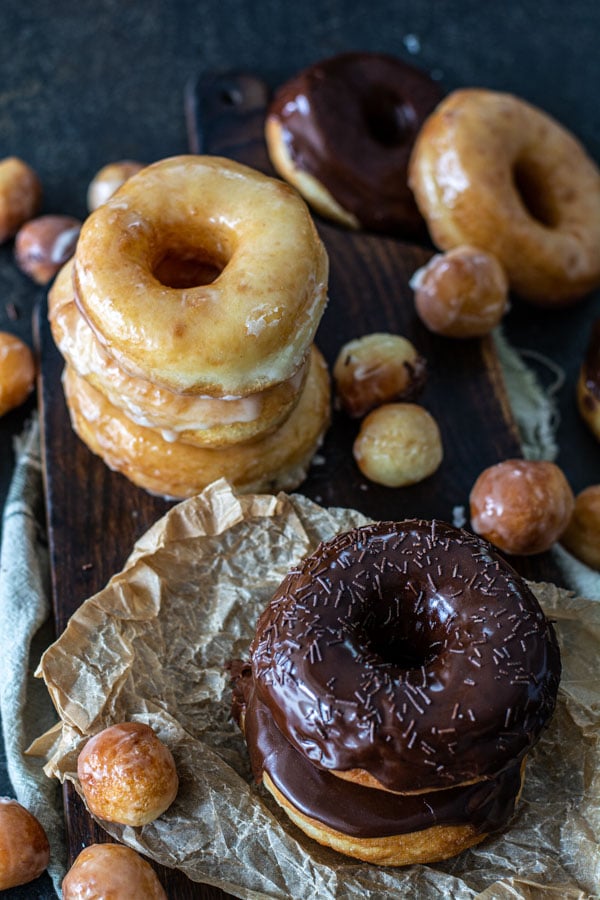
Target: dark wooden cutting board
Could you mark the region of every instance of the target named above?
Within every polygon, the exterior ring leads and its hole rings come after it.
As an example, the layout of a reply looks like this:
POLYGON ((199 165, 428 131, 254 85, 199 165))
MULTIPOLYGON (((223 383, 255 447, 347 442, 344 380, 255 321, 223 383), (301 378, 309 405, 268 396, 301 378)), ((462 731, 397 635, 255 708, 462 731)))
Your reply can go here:
MULTIPOLYGON (((351 233, 319 221, 319 230, 330 256, 330 301, 317 335, 317 342, 331 366, 342 343, 373 330, 404 334, 428 361, 429 379, 420 401, 436 418, 442 434, 445 458, 438 472, 417 486, 392 490, 366 482, 354 464, 351 448, 359 426, 336 410, 319 458, 299 490, 324 505, 353 507, 374 518, 437 517, 451 521, 455 507, 467 507, 470 489, 482 469, 504 458, 520 455, 517 431, 512 420, 499 364, 491 340, 451 341, 431 335, 415 316, 409 278, 431 256, 432 248, 410 245, 391 238, 351 233)), ((172 505, 135 487, 122 476, 112 472, 80 442, 71 429, 60 382, 62 361, 50 334, 45 310, 41 310, 38 326, 42 376, 40 396, 44 469, 56 632, 60 634, 74 610, 122 567, 136 539, 172 505)), ((262 134, 267 93, 264 84, 253 76, 228 74, 191 83, 185 95, 190 150, 226 156, 271 173, 262 134)), ((84 845, 108 838, 90 818, 73 789, 67 785, 64 794, 70 858, 74 858, 84 845)), ((169 896, 178 899, 229 897, 211 886, 191 884, 180 872, 157 868, 169 896)), ((512 561, 530 579, 561 580, 549 554, 512 561)))

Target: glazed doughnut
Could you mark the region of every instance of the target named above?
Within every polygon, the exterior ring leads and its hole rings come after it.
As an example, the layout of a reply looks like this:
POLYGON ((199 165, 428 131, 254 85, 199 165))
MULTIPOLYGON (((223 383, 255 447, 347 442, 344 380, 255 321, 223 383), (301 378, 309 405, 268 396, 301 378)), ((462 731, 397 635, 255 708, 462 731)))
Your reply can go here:
POLYGON ((363 421, 353 445, 353 456, 360 471, 371 481, 392 488, 396 488, 418 483, 433 474, 439 467, 443 458, 443 449, 439 427, 431 414, 421 405, 410 403, 389 403, 374 409, 363 421))
POLYGON ((413 274, 410 284, 414 291, 416 312, 429 330, 447 337, 458 338, 482 337, 492 331, 500 322, 508 307, 508 282, 502 267, 495 257, 477 248, 464 245, 444 253, 434 255, 428 263, 413 274))
POLYGON ((247 744, 256 781, 263 784, 295 824, 313 839, 342 853, 376 864, 401 866, 419 863, 430 863, 451 857, 480 842, 491 832, 503 827, 511 817, 520 791, 525 764, 512 765, 495 778, 478 780, 475 784, 403 796, 362 786, 339 778, 313 765, 284 739, 266 706, 257 699, 253 691, 247 689, 247 695, 241 703, 242 713, 239 719, 247 744))
POLYGON ((399 335, 379 332, 365 335, 344 344, 338 354, 333 369, 337 397, 346 413, 355 418, 360 418, 376 407, 394 400, 411 400, 421 392, 426 380, 426 362, 407 339, 399 335))
POLYGON ((584 359, 580 369, 576 388, 578 409, 583 419, 596 438, 600 441, 600 318, 593 324, 584 359))
POLYGON ((102 344, 124 369, 170 390, 219 397, 248 395, 293 377, 305 359, 326 301, 328 259, 304 201, 290 187, 238 163, 216 157, 178 156, 150 165, 128 179, 116 193, 85 220, 75 258, 74 281, 76 302, 102 344))
POLYGON ((251 650, 253 681, 257 699, 266 706, 286 740, 313 765, 368 787, 406 794, 435 791, 495 777, 521 762, 553 712, 560 673, 560 655, 553 629, 527 585, 485 541, 440 521, 407 520, 372 524, 344 533, 325 543, 287 575, 258 622, 251 650))
POLYGON ((545 113, 515 96, 484 89, 460 89, 449 95, 426 120, 415 143, 409 166, 409 182, 420 210, 426 220, 434 243, 445 251, 461 244, 473 244, 496 256, 507 273, 510 285, 519 296, 542 305, 560 305, 578 299, 600 283, 600 172, 576 138, 545 113))
POLYGON ((221 447, 265 436, 275 430, 291 412, 298 400, 308 372, 308 359, 291 379, 260 392, 240 398, 220 399, 198 395, 183 395, 169 391, 143 379, 128 374, 110 355, 96 337, 77 307, 73 298, 72 279, 72 263, 68 263, 59 273, 48 295, 48 315, 54 340, 68 364, 136 424, 159 430, 165 441, 181 440, 194 446, 221 447))
POLYGON ((560 537, 568 525, 574 509, 574 498, 572 490, 560 468, 552 462, 515 459, 509 459, 485 469, 478 477, 470 493, 470 505, 471 525, 474 531, 507 553, 517 555, 529 555, 543 552, 551 547, 560 537))
POLYGON ((33 389, 35 380, 35 362, 30 348, 19 338, 11 333, 0 331, 0 416, 20 406, 27 398, 33 389))
POLYGON ((130 900, 167 900, 167 896, 150 864, 132 849, 120 844, 107 843, 91 845, 82 850, 62 882, 62 900, 105 900, 123 898, 130 900))
POLYGON ((561 544, 575 556, 590 567, 600 571, 600 483, 588 487, 576 496, 574 512, 566 529, 560 538, 561 544))
POLYGON ((42 190, 41 184, 37 175, 31 167, 17 157, 9 157, 0 161, 0 244, 13 237, 21 226, 35 215, 41 202, 42 190))
POLYGON ((27 883, 39 877, 48 865, 50 854, 49 843, 44 829, 35 816, 14 799, 0 796, 0 892, 27 883))
POLYGON ((268 110, 266 125, 266 139, 271 161, 280 175, 291 183, 319 213, 348 227, 422 237, 426 230, 407 183, 408 160, 417 133, 423 121, 432 111, 442 96, 439 86, 425 73, 392 56, 372 53, 345 53, 312 65, 280 88, 268 110))
POLYGON ((170 750, 158 737, 150 726, 136 722, 124 722, 107 727, 88 740, 79 754, 77 764, 77 774, 86 804, 92 813, 102 819, 136 827, 150 823, 163 814, 175 799, 178 789, 178 777, 174 760, 170 750))
POLYGON ((289 417, 275 432, 263 439, 218 449, 196 447, 180 442, 171 443, 164 440, 158 431, 134 424, 69 366, 65 369, 64 380, 65 393, 74 429, 90 450, 100 456, 109 467, 122 473, 136 484, 155 494, 173 498, 182 498, 194 495, 218 478, 225 477, 240 490, 251 492, 291 490, 301 483, 329 422, 329 378, 326 364, 317 350, 313 348, 306 382, 297 405, 289 417))

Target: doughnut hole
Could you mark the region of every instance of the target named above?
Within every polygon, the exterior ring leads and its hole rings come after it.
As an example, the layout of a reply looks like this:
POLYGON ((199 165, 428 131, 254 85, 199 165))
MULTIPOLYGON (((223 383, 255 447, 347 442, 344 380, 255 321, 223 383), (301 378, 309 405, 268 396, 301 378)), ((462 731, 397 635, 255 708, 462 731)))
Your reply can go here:
POLYGON ((410 403, 384 404, 373 411, 365 418, 353 447, 353 454, 360 471, 371 481, 390 487, 400 487, 420 482, 438 469, 443 457, 443 451, 440 433, 436 421, 422 406, 410 403))
POLYGON ((181 289, 189 288, 213 283, 218 277, 225 267, 227 260, 219 258, 216 253, 204 248, 187 245, 180 242, 164 248, 152 268, 152 272, 157 281, 170 288, 181 289))
POLYGON ((554 228, 559 224, 560 216, 552 192, 553 180, 551 167, 545 159, 536 159, 533 155, 523 154, 513 163, 512 174, 514 187, 523 206, 529 215, 537 222, 549 228, 554 228))
POLYGON ((0 332, 0 416, 21 405, 26 399, 33 389, 35 377, 35 364, 32 352, 26 344, 16 336, 6 332, 0 332))
POLYGON ((38 284, 43 285, 47 284, 73 255, 81 227, 81 222, 73 217, 60 215, 48 215, 35 218, 24 224, 17 233, 15 240, 15 261, 20 270, 38 284))
POLYGON ((576 496, 575 501, 574 511, 569 523, 561 538, 561 542, 566 549, 576 557, 590 567, 600 571, 600 484, 588 487, 576 496))
POLYGON ((339 401, 346 413, 355 418, 361 418, 377 406, 396 400, 410 400, 415 398, 423 388, 426 378, 426 363, 409 341, 398 335, 383 333, 374 333, 348 342, 340 350, 333 369, 333 376, 339 401))
POLYGON ((122 160, 108 164, 100 169, 93 178, 88 187, 87 196, 87 209, 91 212, 107 201, 116 191, 123 184, 132 176, 144 168, 144 164, 131 160, 122 160))
POLYGON ((420 318, 429 330, 447 337, 459 338, 483 337, 499 324, 508 307, 508 282, 502 266, 493 255, 472 246, 464 245, 434 256, 427 265, 415 272, 410 283, 414 291, 415 307, 420 318))
POLYGON ((403 602, 401 616, 399 613, 396 594, 386 598, 385 591, 383 598, 376 595, 371 597, 363 620, 358 622, 355 628, 354 644, 359 655, 366 657, 375 656, 374 660, 369 661, 375 665, 391 665, 403 671, 420 669, 432 663, 443 645, 443 628, 434 609, 428 603, 416 610, 417 604, 408 592, 403 602))
POLYGON ((150 864, 137 853, 124 845, 107 843, 103 844, 93 844, 81 851, 62 883, 62 900, 106 900, 106 898, 127 898, 127 900, 167 900, 167 896, 150 864))
POLYGON ((471 525, 474 531, 507 553, 515 555, 529 555, 543 552, 559 539, 569 524, 575 505, 573 493, 561 469, 552 462, 509 459, 484 470, 475 482, 470 495, 470 507, 471 525))
POLYGON ((48 865, 50 854, 49 844, 45 831, 37 819, 31 813, 15 800, 4 797, 0 799, 0 891, 28 883, 39 877, 48 865))
POLYGON ((15 235, 19 228, 36 214, 41 202, 42 191, 41 184, 36 173, 25 163, 14 156, 0 161, 0 244, 15 235))
POLYGON ((178 788, 178 778, 172 754, 149 726, 141 723, 127 722, 108 727, 89 740, 79 754, 77 771, 83 794, 90 811, 101 819, 126 825, 141 826, 155 820, 169 807, 175 798, 178 788))
POLYGON ((361 108, 366 130, 374 141, 384 147, 393 147, 405 143, 411 139, 415 129, 415 117, 414 112, 396 92, 380 85, 376 85, 370 88, 361 99, 361 108))

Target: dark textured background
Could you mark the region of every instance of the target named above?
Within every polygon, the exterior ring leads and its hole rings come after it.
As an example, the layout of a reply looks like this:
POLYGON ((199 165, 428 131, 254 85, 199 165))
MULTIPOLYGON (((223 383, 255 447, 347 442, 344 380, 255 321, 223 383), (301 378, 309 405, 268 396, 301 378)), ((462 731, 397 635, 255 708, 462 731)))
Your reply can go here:
MULTIPOLYGON (((1 0, 0 17, 0 156, 19 155, 37 170, 45 187, 43 211, 85 216, 85 189, 96 171, 108 161, 128 157, 147 162, 188 149, 181 99, 186 82, 200 73, 235 68, 255 71, 274 86, 315 60, 348 49, 392 52, 430 71, 448 91, 458 86, 476 85, 514 92, 550 112, 582 140, 592 157, 600 161, 600 55, 597 48, 600 20, 598 0, 580 0, 569 5, 553 0, 499 3, 450 0, 372 0, 358 3, 351 0, 331 0, 302 4, 280 0, 179 2, 163 0, 84 0, 78 3, 61 0, 1 0)), ((537 349, 561 365, 567 378, 558 395, 561 413, 559 460, 576 491, 600 479, 600 449, 580 422, 573 405, 573 388, 592 320, 600 314, 600 293, 569 311, 543 312, 515 303, 505 326, 514 346, 537 349)), ((0 329, 12 330, 31 342, 31 312, 44 293, 13 267, 11 244, 0 247, 0 329)), ((36 403, 32 401, 0 421, 0 508, 4 501, 12 468, 12 442, 36 403)), ((29 898, 49 896, 47 880, 2 895, 29 898)), ((12 793, 5 777, 0 747, 0 793, 12 793)))

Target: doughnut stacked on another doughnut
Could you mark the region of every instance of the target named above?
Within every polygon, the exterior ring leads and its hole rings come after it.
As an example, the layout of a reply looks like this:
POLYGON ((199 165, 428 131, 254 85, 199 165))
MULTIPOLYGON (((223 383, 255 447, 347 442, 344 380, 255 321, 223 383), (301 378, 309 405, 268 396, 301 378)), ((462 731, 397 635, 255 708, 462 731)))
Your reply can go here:
POLYGON ((49 315, 53 336, 67 363, 64 379, 66 396, 74 428, 85 443, 109 465, 149 491, 171 497, 188 497, 223 475, 240 489, 294 489, 302 479, 329 421, 329 382, 325 364, 312 342, 326 302, 328 259, 305 204, 289 187, 237 163, 214 157, 183 156, 163 160, 138 172, 88 218, 82 230, 74 260, 61 270, 49 294, 49 315))
POLYGON ((382 864, 401 865, 446 859, 475 844, 509 821, 521 790, 526 757, 553 712, 560 674, 560 657, 555 635, 531 591, 517 574, 485 541, 439 521, 410 520, 398 523, 382 522, 354 530, 323 544, 287 576, 258 622, 249 664, 236 673, 233 705, 247 740, 254 772, 300 829, 318 841, 357 858, 382 864))

